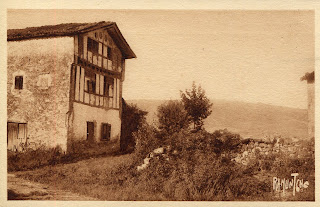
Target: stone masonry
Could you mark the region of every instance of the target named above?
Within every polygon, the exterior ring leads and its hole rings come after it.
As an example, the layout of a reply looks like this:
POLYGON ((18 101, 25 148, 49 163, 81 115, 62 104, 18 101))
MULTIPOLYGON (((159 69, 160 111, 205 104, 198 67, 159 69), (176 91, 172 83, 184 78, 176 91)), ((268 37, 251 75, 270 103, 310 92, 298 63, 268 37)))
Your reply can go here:
POLYGON ((66 145, 67 127, 65 121, 69 106, 70 69, 73 59, 73 38, 69 37, 60 38, 22 41, 14 42, 8 42, 7 93, 7 109, 9 122, 27 123, 27 129, 28 133, 27 142, 42 144, 49 146, 53 146, 60 145, 65 151, 66 145), (17 75, 23 76, 23 89, 19 90, 15 89, 14 82, 17 75))

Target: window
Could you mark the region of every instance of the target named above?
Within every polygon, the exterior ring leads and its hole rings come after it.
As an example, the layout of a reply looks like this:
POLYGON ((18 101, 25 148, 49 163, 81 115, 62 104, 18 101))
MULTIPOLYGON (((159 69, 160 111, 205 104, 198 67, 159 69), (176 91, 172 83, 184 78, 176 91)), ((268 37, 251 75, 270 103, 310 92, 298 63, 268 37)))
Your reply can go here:
POLYGON ((87 84, 86 89, 87 87, 87 92, 91 93, 95 93, 96 89, 96 85, 95 81, 89 80, 87 80, 87 84))
POLYGON ((112 97, 113 95, 113 88, 114 82, 113 78, 104 76, 104 96, 112 97))
POLYGON ((112 60, 112 52, 111 53, 112 49, 111 51, 111 47, 108 46, 107 49, 107 58, 110 60, 112 60))
POLYGON ((99 47, 99 43, 96 41, 90 38, 88 38, 87 45, 87 50, 93 53, 98 54, 99 47))
POLYGON ((23 90, 23 76, 16 76, 15 79, 15 89, 21 90, 22 88, 23 90))
POLYGON ((85 87, 85 91, 91 93, 95 93, 96 91, 96 76, 94 72, 88 69, 86 69, 85 72, 85 80, 86 84, 85 87))
POLYGON ((101 140, 105 140, 106 141, 110 140, 111 134, 111 125, 106 123, 102 123, 101 128, 101 140))

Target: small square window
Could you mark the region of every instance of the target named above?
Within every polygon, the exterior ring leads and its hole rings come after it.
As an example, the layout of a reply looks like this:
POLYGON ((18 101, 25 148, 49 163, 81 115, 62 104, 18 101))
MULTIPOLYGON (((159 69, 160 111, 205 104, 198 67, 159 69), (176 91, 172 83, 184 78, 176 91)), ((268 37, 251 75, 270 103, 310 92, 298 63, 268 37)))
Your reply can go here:
POLYGON ((21 90, 22 88, 23 90, 23 76, 16 76, 15 79, 15 89, 21 90))

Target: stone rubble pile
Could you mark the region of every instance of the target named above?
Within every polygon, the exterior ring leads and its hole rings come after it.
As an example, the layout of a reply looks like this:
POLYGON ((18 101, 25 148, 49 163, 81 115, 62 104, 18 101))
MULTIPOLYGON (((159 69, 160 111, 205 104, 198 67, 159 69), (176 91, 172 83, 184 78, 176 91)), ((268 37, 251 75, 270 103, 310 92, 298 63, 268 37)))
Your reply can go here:
MULTIPOLYGON (((247 144, 243 144, 243 145, 239 153, 235 155, 234 156, 231 160, 235 162, 240 164, 247 165, 252 161, 257 159, 259 157, 257 156, 279 155, 280 153, 284 155, 287 155, 292 158, 299 158, 303 157, 314 156, 314 151, 312 151, 308 150, 306 146, 302 147, 301 144, 296 143, 298 142, 294 142, 287 144, 281 143, 278 138, 275 143, 274 142, 259 140, 255 140, 251 139, 247 144)), ((280 158, 278 156, 276 159, 280 158)))
MULTIPOLYGON (((314 148, 311 150, 297 142, 285 143, 281 142, 280 139, 276 139, 273 141, 257 140, 251 139, 247 139, 243 142, 239 153, 233 154, 231 160, 239 164, 246 165, 253 161, 255 161, 263 156, 268 156, 277 155, 275 158, 275 162, 281 158, 281 155, 285 155, 291 158, 301 158, 314 157, 314 148)), ((169 151, 173 154, 179 153, 175 150, 172 152, 171 146, 164 146, 166 147, 161 147, 154 150, 150 153, 147 156, 143 161, 143 165, 137 166, 137 170, 140 171, 147 168, 153 158, 159 159, 162 155, 165 159, 165 160, 169 160, 169 151)))
MULTIPOLYGON (((169 157, 167 153, 168 152, 172 149, 171 148, 170 146, 164 146, 166 147, 161 147, 154 150, 152 151, 154 152, 149 153, 145 159, 143 160, 143 164, 142 164, 139 166, 137 166, 137 170, 140 171, 147 168, 150 163, 151 160, 155 158, 157 159, 161 156, 165 158, 165 160, 169 161, 169 157)), ((174 154, 178 152, 176 151, 172 152, 174 153, 174 154)))

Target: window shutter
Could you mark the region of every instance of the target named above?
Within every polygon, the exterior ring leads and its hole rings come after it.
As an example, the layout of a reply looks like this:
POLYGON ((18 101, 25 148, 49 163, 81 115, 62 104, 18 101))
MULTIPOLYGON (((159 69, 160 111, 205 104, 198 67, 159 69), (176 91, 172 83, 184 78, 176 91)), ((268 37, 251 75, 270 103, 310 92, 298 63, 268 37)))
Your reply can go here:
POLYGON ((111 136, 111 126, 109 123, 107 126, 107 136, 108 138, 106 139, 110 140, 111 136))

